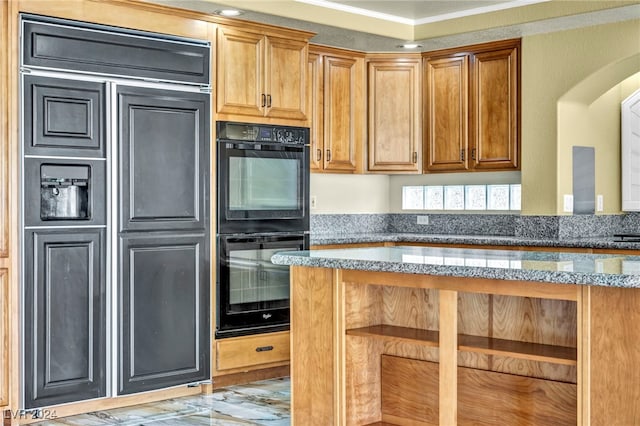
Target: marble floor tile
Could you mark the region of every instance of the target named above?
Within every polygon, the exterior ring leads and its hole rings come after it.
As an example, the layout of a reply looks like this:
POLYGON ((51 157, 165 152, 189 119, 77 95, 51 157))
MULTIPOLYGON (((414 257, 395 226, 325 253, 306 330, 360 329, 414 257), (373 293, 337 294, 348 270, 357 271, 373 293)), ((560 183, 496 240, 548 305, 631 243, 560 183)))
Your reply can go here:
POLYGON ((110 425, 133 426, 197 425, 224 426, 245 426, 249 425, 270 426, 290 426, 290 382, 288 378, 281 378, 218 389, 212 393, 178 398, 134 406, 90 413, 31 424, 35 426, 99 426, 110 425))

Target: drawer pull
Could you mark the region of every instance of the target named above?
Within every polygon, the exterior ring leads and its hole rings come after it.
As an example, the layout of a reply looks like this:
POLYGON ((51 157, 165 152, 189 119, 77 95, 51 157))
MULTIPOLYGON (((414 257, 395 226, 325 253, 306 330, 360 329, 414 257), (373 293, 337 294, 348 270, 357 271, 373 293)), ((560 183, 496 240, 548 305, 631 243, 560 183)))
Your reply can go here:
POLYGON ((263 352, 270 351, 274 349, 274 347, 270 345, 271 346, 264 346, 258 347, 256 348, 256 352, 263 352))

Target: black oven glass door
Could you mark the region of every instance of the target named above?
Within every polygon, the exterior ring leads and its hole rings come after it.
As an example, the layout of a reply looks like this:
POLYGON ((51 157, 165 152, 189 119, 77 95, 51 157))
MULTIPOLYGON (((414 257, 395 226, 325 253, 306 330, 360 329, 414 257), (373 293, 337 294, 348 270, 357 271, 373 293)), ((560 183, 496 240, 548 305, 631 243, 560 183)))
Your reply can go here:
POLYGON ((219 223, 218 233, 224 234, 235 233, 302 231, 309 228, 308 200, 309 182, 308 163, 308 147, 296 145, 226 142, 220 141, 218 145, 219 213, 218 217, 219 223))
POLYGON ((216 336, 223 337, 289 329, 289 299, 290 295, 289 276, 289 266, 271 264, 271 257, 278 251, 295 251, 308 249, 308 234, 299 234, 295 235, 269 235, 219 236, 218 296, 218 316, 216 336))

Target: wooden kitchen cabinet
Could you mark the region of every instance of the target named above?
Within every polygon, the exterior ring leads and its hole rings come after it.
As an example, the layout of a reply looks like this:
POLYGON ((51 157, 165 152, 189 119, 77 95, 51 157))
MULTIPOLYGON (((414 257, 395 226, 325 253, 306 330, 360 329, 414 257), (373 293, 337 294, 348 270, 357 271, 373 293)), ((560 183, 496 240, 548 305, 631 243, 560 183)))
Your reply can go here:
POLYGON ((219 26, 217 40, 217 113, 234 116, 248 116, 300 120, 307 120, 307 106, 306 97, 307 89, 306 78, 309 33, 297 33, 290 31, 280 37, 271 34, 266 35, 261 31, 253 32, 238 28, 219 26))
POLYGON ((309 52, 307 67, 307 109, 310 120, 310 169, 315 172, 323 170, 323 91, 322 93, 323 82, 322 55, 315 53, 309 52))
POLYGON ((6 407, 9 403, 9 391, 8 387, 9 379, 9 355, 8 351, 9 343, 8 325, 9 317, 9 303, 8 270, 5 268, 0 268, 0 407, 6 407))
POLYGON ((222 371, 242 369, 246 370, 251 369, 280 365, 284 363, 288 364, 290 357, 290 336, 288 331, 282 331, 282 332, 270 333, 221 339, 216 341, 216 367, 218 371, 222 371))
POLYGON ((425 169, 430 171, 451 170, 467 170, 467 164, 465 154, 468 150, 468 55, 453 57, 446 57, 429 59, 425 61, 425 139, 424 145, 425 169))
POLYGON ((292 266, 292 420, 295 424, 360 425, 387 424, 544 424, 563 425, 612 424, 629 425, 638 423, 640 411, 635 403, 640 395, 640 372, 635 368, 640 348, 639 331, 635 326, 640 295, 637 289, 524 281, 504 281, 471 277, 458 278, 396 273, 292 266), (308 365, 314 365, 312 378, 309 374, 308 365))
POLYGON ((368 82, 367 98, 368 102, 368 171, 389 173, 390 172, 420 172, 421 122, 421 94, 420 57, 403 55, 403 57, 370 55, 367 60, 368 82))
POLYGON ((308 64, 308 70, 313 73, 315 78, 307 89, 313 96, 311 103, 320 109, 312 118, 312 147, 311 156, 312 171, 347 173, 358 173, 362 171, 362 154, 364 134, 364 54, 357 52, 316 46, 312 46, 310 50, 311 57, 315 62, 308 64))
POLYGON ((508 40, 423 54, 424 66, 424 94, 425 104, 424 127, 424 169, 431 172, 452 171, 514 170, 520 168, 520 121, 519 117, 520 93, 519 53, 521 40, 508 40))

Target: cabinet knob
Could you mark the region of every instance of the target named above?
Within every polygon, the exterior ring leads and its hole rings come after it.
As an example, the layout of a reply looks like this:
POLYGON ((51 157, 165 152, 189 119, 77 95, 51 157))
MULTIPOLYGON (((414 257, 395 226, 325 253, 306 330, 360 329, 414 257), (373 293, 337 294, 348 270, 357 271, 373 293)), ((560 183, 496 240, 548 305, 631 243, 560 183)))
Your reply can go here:
POLYGON ((331 152, 328 148, 326 151, 326 158, 327 162, 330 162, 331 160, 331 152))
POLYGON ((267 106, 269 109, 272 105, 272 99, 270 94, 268 94, 267 97, 267 106))
POLYGON ((462 149, 460 151, 460 161, 465 161, 465 151, 466 150, 462 149))
POLYGON ((321 149, 317 149, 316 154, 316 162, 317 162, 321 161, 322 157, 322 153, 321 149))
POLYGON ((413 152, 413 163, 416 164, 418 159, 418 157, 417 152, 413 152))
POLYGON ((263 94, 261 96, 262 101, 261 106, 262 107, 264 108, 266 105, 266 96, 267 95, 263 94))
POLYGON ((256 352, 264 352, 273 350, 274 348, 274 347, 270 345, 268 346, 264 346, 258 347, 256 348, 256 352))
POLYGON ((471 151, 471 159, 475 160, 476 158, 476 148, 473 148, 471 151))

